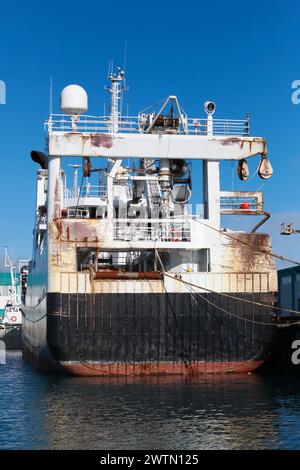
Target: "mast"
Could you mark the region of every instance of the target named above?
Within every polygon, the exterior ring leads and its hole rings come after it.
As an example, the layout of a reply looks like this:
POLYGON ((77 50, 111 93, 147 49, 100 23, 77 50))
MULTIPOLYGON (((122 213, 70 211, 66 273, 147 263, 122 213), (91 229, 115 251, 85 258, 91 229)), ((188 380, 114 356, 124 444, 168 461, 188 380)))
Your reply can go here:
MULTIPOLYGON (((106 89, 111 94, 109 124, 108 128, 110 133, 115 134, 119 132, 120 108, 121 108, 120 103, 122 100, 123 92, 126 91, 125 80, 125 73, 118 66, 115 73, 113 71, 113 67, 111 66, 108 77, 110 84, 106 89)), ((116 172, 119 166, 121 166, 122 160, 111 158, 109 160, 109 171, 107 181, 107 215, 108 219, 113 219, 114 213, 114 194, 113 183, 116 172)))
POLYGON ((119 129, 120 108, 119 104, 122 99, 123 92, 126 91, 125 79, 125 75, 124 71, 122 71, 120 67, 117 67, 115 74, 111 68, 108 78, 111 82, 110 86, 106 87, 106 90, 111 93, 110 109, 109 126, 109 133, 117 133, 119 129))
POLYGON ((5 267, 6 267, 10 268, 11 284, 11 292, 10 294, 11 300, 13 304, 14 305, 16 301, 16 294, 17 296, 16 288, 16 284, 14 276, 14 268, 17 266, 14 266, 8 253, 8 248, 9 247, 5 246, 5 267))

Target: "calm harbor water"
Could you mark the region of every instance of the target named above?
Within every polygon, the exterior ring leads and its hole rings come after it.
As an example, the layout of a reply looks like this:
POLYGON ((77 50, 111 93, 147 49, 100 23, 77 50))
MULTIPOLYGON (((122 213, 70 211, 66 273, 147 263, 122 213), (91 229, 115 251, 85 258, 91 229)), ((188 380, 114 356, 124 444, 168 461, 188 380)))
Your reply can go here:
POLYGON ((9 352, 6 365, 0 365, 1 402, 0 415, 0 449, 7 449, 146 449, 195 449, 300 449, 300 379, 283 376, 264 377, 257 375, 227 376, 223 377, 216 376, 193 382, 154 380, 142 380, 130 381, 67 377, 41 374, 23 361, 20 352, 9 352))

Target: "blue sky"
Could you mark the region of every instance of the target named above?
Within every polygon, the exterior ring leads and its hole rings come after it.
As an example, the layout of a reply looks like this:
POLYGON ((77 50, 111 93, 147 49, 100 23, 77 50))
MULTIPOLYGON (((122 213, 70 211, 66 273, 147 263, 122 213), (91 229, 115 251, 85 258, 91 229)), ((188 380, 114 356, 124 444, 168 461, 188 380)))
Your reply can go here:
MULTIPOLYGON (((48 117, 49 101, 49 82, 52 75, 54 91, 54 110, 59 111, 59 92, 68 83, 79 83, 87 90, 89 97, 89 114, 102 114, 106 94, 104 88, 109 59, 122 65, 125 39, 127 43, 127 82, 130 88, 127 97, 130 112, 134 114, 170 94, 177 94, 183 107, 191 116, 203 115, 203 101, 211 99, 217 102, 217 118, 243 118, 247 111, 251 113, 252 133, 268 138, 269 155, 274 169, 274 177, 264 184, 265 208, 274 215, 264 228, 274 235, 274 250, 300 260, 300 236, 282 237, 278 235, 281 221, 294 221, 300 227, 299 191, 300 185, 300 105, 296 106, 291 103, 291 83, 300 77, 300 30, 299 25, 300 3, 295 0, 271 0, 244 2, 232 0, 196 1, 170 1, 146 3, 139 1, 122 2, 117 0, 111 3, 91 0, 87 3, 62 0, 49 2, 40 1, 1 2, 0 19, 0 80, 5 80, 7 87, 7 105, 0 105, 0 153, 1 165, 0 188, 0 254, 5 244, 13 246, 16 257, 29 257, 31 253, 31 241, 34 218, 35 190, 35 166, 29 158, 30 149, 44 149, 43 121, 48 117)), ((232 186, 232 171, 230 162, 223 170, 222 187, 230 190, 232 186)), ((256 191, 264 182, 256 177, 244 188, 256 191)), ((244 189, 235 177, 234 189, 244 189)))

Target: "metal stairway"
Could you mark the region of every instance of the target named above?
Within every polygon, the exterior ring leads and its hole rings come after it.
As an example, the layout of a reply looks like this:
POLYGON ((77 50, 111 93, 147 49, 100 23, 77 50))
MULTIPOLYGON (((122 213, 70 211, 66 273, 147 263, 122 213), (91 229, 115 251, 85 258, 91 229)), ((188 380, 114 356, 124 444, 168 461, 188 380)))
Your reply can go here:
MULTIPOLYGON (((149 206, 151 211, 155 210, 158 211, 158 207, 160 206, 160 201, 161 197, 160 190, 160 186, 158 181, 148 180, 146 183, 148 197, 149 199, 149 206)), ((154 168, 155 164, 154 160, 147 160, 146 163, 147 161, 146 171, 148 171, 154 168)))

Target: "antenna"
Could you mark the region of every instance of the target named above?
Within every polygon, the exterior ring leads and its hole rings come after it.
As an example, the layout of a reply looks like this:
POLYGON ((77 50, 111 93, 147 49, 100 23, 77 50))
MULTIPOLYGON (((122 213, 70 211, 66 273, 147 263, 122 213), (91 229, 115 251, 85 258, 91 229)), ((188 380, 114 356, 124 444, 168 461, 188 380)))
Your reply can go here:
POLYGON ((123 102, 124 96, 124 92, 127 91, 126 82, 126 74, 127 56, 127 40, 125 40, 124 45, 124 55, 123 68, 123 72, 124 76, 123 77, 123 81, 121 91, 120 110, 120 114, 122 117, 123 102))
POLYGON ((112 73, 113 64, 112 66, 112 60, 109 60, 108 69, 108 71, 107 76, 109 80, 109 78, 112 73))
POLYGON ((50 81, 49 98, 49 113, 50 117, 52 115, 53 103, 53 87, 52 76, 50 77, 50 81))
POLYGON ((126 73, 127 57, 127 40, 125 40, 124 45, 124 55, 123 68, 124 74, 126 73))

